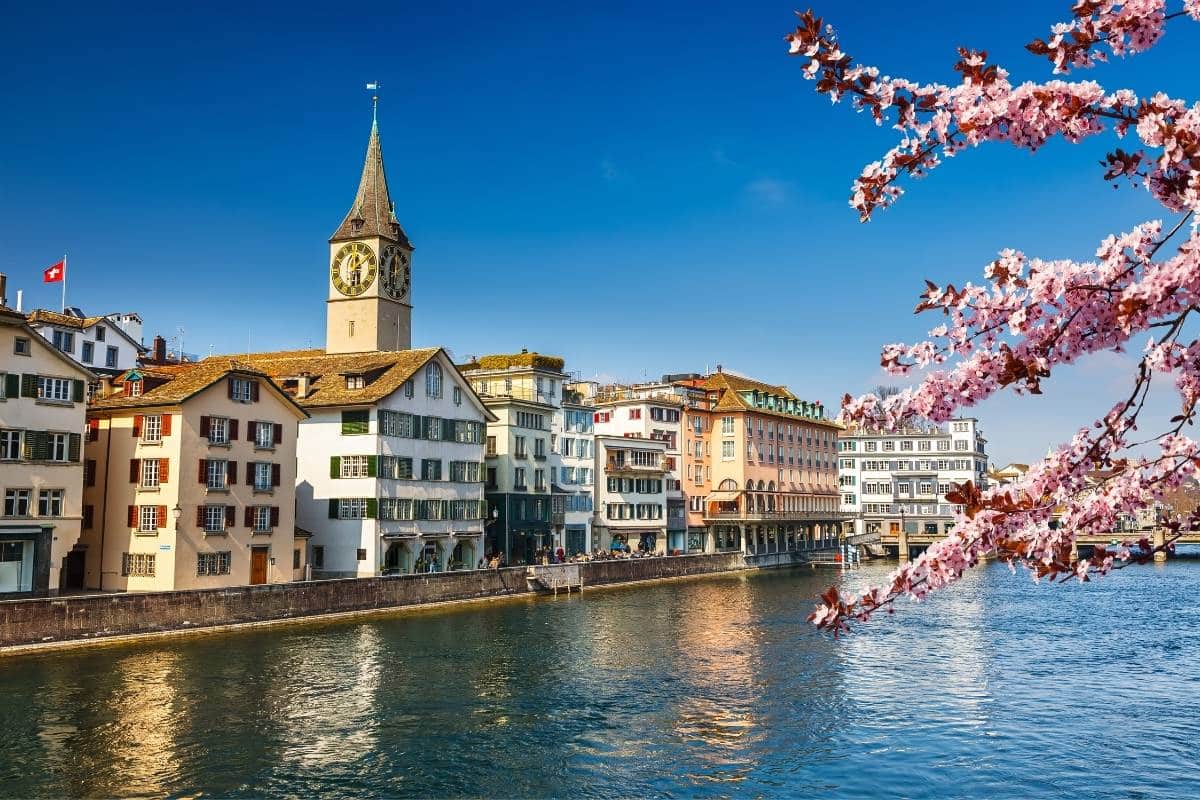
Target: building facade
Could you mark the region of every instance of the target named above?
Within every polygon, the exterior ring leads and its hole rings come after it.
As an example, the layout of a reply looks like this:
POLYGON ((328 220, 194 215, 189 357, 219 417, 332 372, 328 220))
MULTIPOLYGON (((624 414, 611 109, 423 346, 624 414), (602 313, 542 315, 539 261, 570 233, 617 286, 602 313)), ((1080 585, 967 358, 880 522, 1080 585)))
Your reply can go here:
POLYGON ((595 449, 596 495, 593 522, 593 537, 596 547, 603 550, 626 550, 665 555, 669 552, 667 532, 667 444, 665 440, 598 434, 594 436, 595 449))
POLYGON ((3 506, 0 510, 0 598, 83 588, 83 551, 78 542, 84 518, 82 440, 85 418, 86 383, 94 376, 70 357, 56 349, 27 324, 25 316, 5 306, 4 278, 0 275, 0 489, 3 493, 3 506))
POLYGON ((592 548, 591 524, 594 507, 595 475, 594 468, 594 436, 593 409, 584 403, 583 395, 572 389, 564 388, 562 404, 554 416, 552 423, 552 438, 559 462, 557 480, 552 484, 556 499, 561 494, 564 518, 562 545, 568 556, 589 552, 592 548))
POLYGON ((29 324, 51 345, 79 362, 95 374, 114 377, 137 365, 139 357, 144 350, 139 339, 135 340, 118 321, 105 316, 84 316, 76 309, 68 309, 66 313, 38 309, 28 315, 29 324))
POLYGON ((825 417, 822 403, 802 400, 788 389, 726 372, 719 370, 701 380, 689 379, 685 383, 704 392, 705 399, 688 408, 688 436, 705 446, 691 445, 691 484, 704 499, 705 551, 743 550, 749 557, 785 553, 837 542, 843 517, 839 507, 837 456, 841 425, 825 417))
POLYGON ((84 522, 81 540, 86 546, 85 586, 94 590, 155 591, 288 582, 304 567, 305 553, 295 546, 295 483, 298 421, 306 416, 286 392, 264 373, 246 364, 223 359, 210 359, 193 364, 128 370, 107 393, 97 395, 89 408, 85 452, 84 522))
POLYGON ((982 489, 988 486, 986 441, 976 418, 953 419, 946 427, 911 427, 888 434, 855 427, 843 433, 839 446, 839 480, 841 491, 841 507, 856 534, 879 534, 885 546, 900 546, 900 533, 904 533, 906 543, 927 542, 944 536, 953 526, 957 507, 945 499, 953 485, 972 481, 982 489))
POLYGON ((556 417, 562 416, 563 360, 559 357, 524 351, 520 353, 481 356, 462 366, 462 371, 495 419, 488 423, 485 459, 486 496, 489 516, 486 550, 489 555, 500 554, 508 564, 533 563, 539 551, 565 549, 567 491, 555 491, 555 481, 564 465, 554 425, 556 417))

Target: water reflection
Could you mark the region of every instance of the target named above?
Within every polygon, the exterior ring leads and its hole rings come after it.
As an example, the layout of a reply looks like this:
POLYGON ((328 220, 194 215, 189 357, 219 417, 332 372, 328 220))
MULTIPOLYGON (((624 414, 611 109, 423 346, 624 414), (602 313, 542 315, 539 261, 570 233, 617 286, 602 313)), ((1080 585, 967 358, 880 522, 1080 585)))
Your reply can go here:
MULTIPOLYGON (((1200 610, 1191 605, 1200 565, 1180 563, 1080 588, 1038 588, 1000 568, 977 573, 957 589, 836 643, 803 622, 815 594, 838 575, 796 572, 728 576, 542 600, 524 600, 352 622, 307 625, 0 661, 0 796, 30 797, 162 795, 352 797, 870 796, 1027 798, 1078 796, 1078 775, 1088 774, 1090 797, 1160 799, 1200 795, 1192 722, 1200 713, 1191 666, 1200 662, 1200 610), (1096 741, 1107 763, 1135 763, 1151 741, 1160 756, 1154 770, 1094 772, 1096 741), (1079 709, 1102 686, 1104 702, 1079 709), (1161 626, 1162 608, 1172 608, 1172 627, 1161 626)), ((882 577, 884 567, 870 567, 846 580, 882 577)))

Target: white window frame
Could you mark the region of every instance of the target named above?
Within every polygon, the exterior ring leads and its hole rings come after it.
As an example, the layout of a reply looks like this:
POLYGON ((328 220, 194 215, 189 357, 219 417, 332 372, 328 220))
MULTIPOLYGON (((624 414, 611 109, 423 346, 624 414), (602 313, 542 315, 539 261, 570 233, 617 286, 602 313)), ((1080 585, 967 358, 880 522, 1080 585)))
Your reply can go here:
POLYGON ((226 531, 226 507, 223 505, 204 505, 204 531, 207 533, 219 533, 226 531))
POLYGON ((39 489, 38 500, 38 516, 45 517, 62 517, 65 497, 65 490, 60 488, 50 489, 39 489))
POLYGON ((37 391, 38 399, 54 402, 71 402, 71 379, 38 375, 37 380, 37 391))
POLYGON ((224 459, 208 459, 206 467, 206 488, 210 490, 224 490, 229 488, 228 473, 228 461, 224 459))
POLYGON ((273 448, 274 444, 274 423, 266 422, 255 422, 255 447, 261 449, 266 449, 273 448))
POLYGON ((142 488, 158 488, 161 484, 161 475, 159 458, 141 459, 140 481, 139 486, 142 488))
POLYGON ((6 429, 0 431, 0 460, 13 461, 22 459, 22 431, 18 429, 6 429))
POLYGON ((142 432, 142 442, 162 442, 162 414, 143 415, 142 432))
POLYGON ((350 456, 342 456, 340 460, 340 478, 364 478, 368 477, 368 473, 369 457, 364 455, 354 455, 350 456))
POLYGON ((249 403, 252 399, 252 381, 241 378, 231 378, 232 383, 231 390, 231 399, 235 402, 249 403))
POLYGON ((229 418, 217 416, 209 417, 209 427, 208 442, 211 444, 226 444, 230 443, 229 434, 229 418))
POLYGON ((271 521, 271 506, 255 506, 253 512, 253 528, 254 532, 268 532, 272 530, 271 521))
POLYGON ((270 491, 273 487, 273 465, 269 462, 256 462, 252 464, 254 469, 253 484, 254 491, 270 491))
POLYGON ((157 532, 157 507, 152 505, 144 505, 138 507, 138 518, 139 522, 138 531, 145 533, 157 532))

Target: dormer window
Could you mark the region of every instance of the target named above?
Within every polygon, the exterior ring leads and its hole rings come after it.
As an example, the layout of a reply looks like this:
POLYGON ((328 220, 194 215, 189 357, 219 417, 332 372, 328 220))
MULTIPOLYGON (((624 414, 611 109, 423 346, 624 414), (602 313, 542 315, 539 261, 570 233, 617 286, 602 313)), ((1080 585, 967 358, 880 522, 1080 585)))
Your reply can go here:
POLYGON ((364 375, 346 375, 346 388, 349 390, 359 390, 365 388, 366 383, 364 375))
POLYGON ((126 388, 126 394, 131 397, 140 396, 143 392, 143 380, 139 377, 132 377, 125 382, 126 388))

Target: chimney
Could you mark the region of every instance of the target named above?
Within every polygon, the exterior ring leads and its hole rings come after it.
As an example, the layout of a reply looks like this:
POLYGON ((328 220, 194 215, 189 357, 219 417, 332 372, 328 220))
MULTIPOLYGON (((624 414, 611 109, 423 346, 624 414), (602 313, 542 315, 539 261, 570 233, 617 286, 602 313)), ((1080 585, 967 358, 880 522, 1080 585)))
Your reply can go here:
POLYGON ((22 311, 23 290, 17 290, 15 311, 20 312, 22 311))
POLYGON ((156 335, 153 341, 153 358, 156 363, 162 364, 166 362, 167 353, 166 350, 166 340, 160 335, 156 335))
POLYGON ((7 276, 0 272, 0 307, 6 307, 7 305, 6 287, 7 281, 7 276))
POLYGON ((716 372, 721 374, 722 370, 722 365, 718 363, 716 366, 716 372))
POLYGON ((305 399, 309 394, 311 383, 311 374, 307 372, 302 372, 296 377, 297 385, 297 390, 296 395, 297 399, 305 399))

